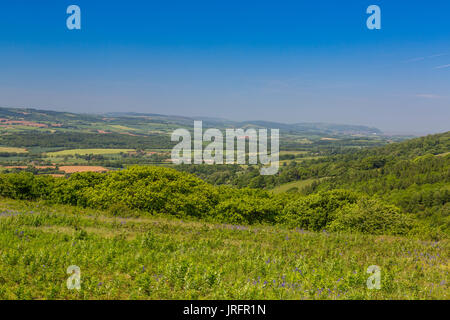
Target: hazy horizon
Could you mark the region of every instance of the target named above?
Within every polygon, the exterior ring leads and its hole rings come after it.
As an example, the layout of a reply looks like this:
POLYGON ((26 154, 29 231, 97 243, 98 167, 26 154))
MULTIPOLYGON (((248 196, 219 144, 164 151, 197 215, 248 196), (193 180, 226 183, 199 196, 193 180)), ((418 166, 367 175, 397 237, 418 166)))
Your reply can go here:
POLYGON ((81 9, 82 30, 68 30, 65 23, 67 6, 73 3, 49 0, 36 3, 21 0, 3 5, 0 15, 0 104, 5 107, 24 107, 81 113, 131 112, 198 117, 222 118, 237 121, 260 120, 285 123, 320 122, 376 127, 386 133, 423 134, 449 131, 450 115, 450 18, 450 2, 432 1, 426 3, 381 1, 350 1, 343 3, 289 1, 248 3, 211 1, 158 3, 129 1, 126 5, 104 1, 75 1, 81 9), (373 3, 381 7, 382 30, 368 30, 366 26, 366 8, 373 3))
POLYGON ((358 123, 327 122, 325 121, 306 121, 302 122, 290 121, 277 121, 254 118, 256 119, 235 119, 215 117, 211 117, 199 115, 194 116, 183 114, 168 114, 148 112, 149 113, 142 112, 124 111, 106 112, 78 112, 75 110, 59 110, 42 107, 13 106, 0 106, 0 108, 27 109, 33 109, 43 111, 49 111, 64 112, 84 115, 106 115, 112 113, 127 115, 128 114, 152 114, 170 117, 179 117, 192 118, 192 120, 219 120, 237 122, 257 122, 262 121, 274 123, 287 124, 326 124, 373 127, 382 131, 384 135, 405 135, 422 136, 430 134, 445 133, 450 130, 434 131, 424 131, 420 132, 408 131, 384 131, 377 127, 358 123))

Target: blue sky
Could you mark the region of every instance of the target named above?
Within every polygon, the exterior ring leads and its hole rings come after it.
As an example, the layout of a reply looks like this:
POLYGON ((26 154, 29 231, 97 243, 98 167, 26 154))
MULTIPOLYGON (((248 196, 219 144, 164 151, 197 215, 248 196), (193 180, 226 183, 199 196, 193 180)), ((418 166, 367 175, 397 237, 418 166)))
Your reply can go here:
POLYGON ((424 133, 450 131, 450 0, 411 1, 401 0, 317 1, 234 1, 135 1, 81 1, 28 1, 16 0, 0 3, 0 106, 28 107, 79 112, 129 111, 194 116, 222 117, 235 120, 268 120, 284 122, 327 122, 370 125, 388 132, 424 133), (366 26, 366 8, 373 3, 381 7, 382 30, 368 30, 366 26), (66 29, 66 9, 71 3, 81 7, 82 30, 66 29))

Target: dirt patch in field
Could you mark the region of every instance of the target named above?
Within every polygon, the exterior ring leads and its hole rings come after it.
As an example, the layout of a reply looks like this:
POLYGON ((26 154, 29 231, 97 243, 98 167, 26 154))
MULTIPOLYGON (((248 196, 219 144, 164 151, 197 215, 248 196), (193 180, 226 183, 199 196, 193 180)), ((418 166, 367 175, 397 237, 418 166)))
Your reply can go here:
POLYGON ((110 170, 100 166, 62 166, 58 168, 60 169, 59 170, 64 172, 67 173, 86 172, 106 172, 110 170))
POLYGON ((34 127, 42 128, 46 128, 49 126, 46 124, 38 123, 30 121, 20 120, 11 120, 3 118, 0 118, 0 123, 6 125, 20 125, 34 127))
POLYGON ((329 138, 323 137, 325 138, 321 138, 320 140, 327 141, 336 141, 340 139, 333 138, 329 138))

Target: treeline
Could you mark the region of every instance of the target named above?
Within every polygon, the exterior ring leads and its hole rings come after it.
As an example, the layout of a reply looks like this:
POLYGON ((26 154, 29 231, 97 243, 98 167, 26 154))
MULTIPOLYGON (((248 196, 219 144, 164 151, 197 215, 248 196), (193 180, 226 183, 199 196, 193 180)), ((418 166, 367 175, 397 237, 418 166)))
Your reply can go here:
MULTIPOLYGON (((203 164, 204 165, 189 164, 191 165, 184 164, 176 165, 174 168, 180 171, 189 173, 194 174, 202 180, 214 185, 231 185, 238 186, 235 182, 236 176, 240 174, 244 174, 248 171, 239 165, 230 165, 226 164, 220 165, 209 165, 203 164)), ((252 166, 247 170, 255 170, 252 166)), ((250 184, 246 186, 251 187, 250 184)))
POLYGON ((309 193, 340 188, 355 190, 371 196, 376 196, 401 208, 404 212, 414 214, 424 218, 429 218, 436 224, 444 224, 449 228, 450 198, 450 156, 443 156, 425 155, 412 160, 387 160, 382 156, 368 158, 360 162, 359 166, 349 163, 341 174, 322 180, 318 183, 314 183, 303 191, 309 193))
POLYGON ((49 176, 37 176, 26 172, 0 175, 0 195, 16 199, 44 199, 51 202, 103 209, 122 216, 129 214, 165 214, 181 218, 190 217, 210 221, 237 224, 267 223, 271 224, 278 223, 310 231, 331 231, 402 235, 419 234, 423 236, 442 237, 438 230, 430 229, 416 220, 402 213, 400 209, 377 198, 371 198, 360 193, 347 190, 339 190, 323 191, 306 196, 295 194, 274 195, 264 190, 246 188, 238 189, 226 186, 215 187, 190 174, 180 172, 171 168, 135 166, 129 169, 105 173, 77 173, 68 178, 56 178, 49 176))
POLYGON ((20 156, 22 157, 27 156, 27 153, 23 153, 22 151, 22 153, 10 152, 0 152, 0 157, 16 157, 20 156))
POLYGON ((15 147, 30 147, 53 148, 75 149, 82 148, 122 148, 145 149, 170 149, 175 145, 170 140, 170 136, 158 134, 144 135, 135 136, 115 133, 102 134, 98 133, 70 132, 53 132, 28 131, 26 132, 16 133, 0 136, 0 144, 15 147))
POLYGON ((423 137, 407 140, 400 143, 393 143, 383 147, 364 150, 361 154, 372 155, 390 155, 403 158, 412 158, 423 155, 430 154, 439 155, 437 154, 448 153, 450 150, 450 131, 444 133, 425 136, 423 137))

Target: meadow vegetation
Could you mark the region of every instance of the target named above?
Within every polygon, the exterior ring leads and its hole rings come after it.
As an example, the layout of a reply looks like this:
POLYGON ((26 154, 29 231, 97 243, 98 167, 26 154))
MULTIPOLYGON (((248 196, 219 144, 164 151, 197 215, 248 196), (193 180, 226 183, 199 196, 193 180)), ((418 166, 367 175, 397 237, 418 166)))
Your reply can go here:
POLYGON ((430 241, 395 236, 318 232, 310 232, 299 228, 291 229, 278 225, 272 226, 257 224, 251 226, 206 222, 193 219, 176 219, 166 215, 149 215, 136 211, 86 209, 74 206, 49 204, 43 201, 24 201, 2 198, 0 205, 0 299, 448 299, 449 244, 448 240, 430 241), (66 284, 68 278, 67 269, 70 265, 78 265, 81 271, 81 290, 68 290, 66 284), (367 269, 372 264, 381 268, 381 290, 369 290, 365 284, 369 276, 367 269))

